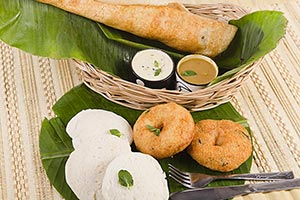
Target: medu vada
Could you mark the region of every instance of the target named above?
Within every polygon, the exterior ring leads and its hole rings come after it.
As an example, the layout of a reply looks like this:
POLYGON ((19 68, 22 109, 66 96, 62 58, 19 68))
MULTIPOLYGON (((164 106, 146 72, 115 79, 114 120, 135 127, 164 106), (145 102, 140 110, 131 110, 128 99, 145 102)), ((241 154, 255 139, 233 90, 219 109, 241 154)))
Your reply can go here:
POLYGON ((133 127, 133 139, 137 149, 142 152, 150 155, 158 159, 169 157, 174 155, 184 150, 191 142, 194 136, 194 130, 195 124, 191 114, 188 110, 181 106, 173 102, 157 105, 143 112, 139 117, 133 127))
POLYGON ((227 172, 231 171, 237 168, 248 159, 252 152, 252 147, 251 138, 247 130, 241 125, 235 122, 228 120, 202 120, 197 122, 195 126, 194 133, 195 134, 193 140, 187 149, 188 152, 194 160, 196 160, 199 164, 208 168, 216 171, 227 172))

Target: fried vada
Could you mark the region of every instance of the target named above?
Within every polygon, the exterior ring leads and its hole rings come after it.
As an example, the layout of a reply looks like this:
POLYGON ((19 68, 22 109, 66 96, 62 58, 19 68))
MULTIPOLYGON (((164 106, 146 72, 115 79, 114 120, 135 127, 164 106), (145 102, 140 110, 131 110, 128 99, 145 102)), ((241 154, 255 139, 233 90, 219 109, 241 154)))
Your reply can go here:
POLYGON ((218 171, 225 172, 231 171, 237 168, 248 159, 252 152, 252 145, 250 136, 247 130, 241 125, 232 121, 228 120, 203 120, 196 123, 194 134, 195 134, 194 138, 192 142, 187 149, 192 158, 202 165, 210 169, 218 171))
POLYGON ((183 107, 175 103, 174 102, 158 105, 151 108, 142 113, 134 125, 133 130, 133 139, 137 149, 142 152, 153 156, 158 159, 169 157, 174 155, 180 152, 186 148, 191 142, 194 136, 194 128, 195 124, 193 119, 189 111, 183 107))

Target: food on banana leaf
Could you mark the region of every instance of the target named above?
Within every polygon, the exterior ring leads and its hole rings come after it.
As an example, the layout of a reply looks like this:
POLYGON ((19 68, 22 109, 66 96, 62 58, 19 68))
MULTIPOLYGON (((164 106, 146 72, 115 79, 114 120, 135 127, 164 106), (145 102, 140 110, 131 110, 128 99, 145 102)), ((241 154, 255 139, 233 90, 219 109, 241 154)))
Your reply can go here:
POLYGON ((67 159, 65 167, 66 181, 69 186, 79 199, 92 200, 103 200, 117 199, 121 197, 124 199, 151 199, 167 200, 169 195, 168 186, 165 173, 163 171, 158 161, 149 155, 131 152, 132 132, 131 127, 125 119, 118 115, 112 112, 100 109, 88 109, 80 112, 73 117, 68 123, 66 129, 67 133, 72 139, 74 150, 67 159), (146 169, 148 175, 144 174, 146 169))
POLYGON ((130 5, 103 3, 99 1, 91 0, 37 0, 39 1, 85 17, 112 27, 121 30, 129 32, 138 36, 159 41, 173 48, 181 51, 202 54, 210 57, 214 57, 222 52, 227 48, 234 37, 238 27, 236 27, 227 23, 193 14, 188 11, 179 3, 174 3, 167 5, 144 5, 134 4, 130 5))
POLYGON ((131 149, 130 145, 132 141, 132 131, 130 126, 126 120, 120 116, 112 112, 100 109, 88 109, 80 112, 73 117, 68 123, 66 129, 67 133, 72 139, 74 150, 70 155, 66 163, 65 171, 66 177, 66 181, 72 190, 79 199, 103 199, 101 187, 102 187, 102 181, 108 164, 116 157, 122 154, 130 153, 131 149))

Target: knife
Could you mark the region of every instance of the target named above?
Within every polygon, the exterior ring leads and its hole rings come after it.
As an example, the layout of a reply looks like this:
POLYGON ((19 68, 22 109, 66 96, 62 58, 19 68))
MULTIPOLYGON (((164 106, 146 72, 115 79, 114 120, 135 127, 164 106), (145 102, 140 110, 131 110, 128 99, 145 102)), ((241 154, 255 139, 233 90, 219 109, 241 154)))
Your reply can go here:
POLYGON ((295 179, 280 181, 256 184, 249 184, 236 186, 214 187, 200 188, 190 189, 174 193, 170 195, 169 200, 219 200, 231 198, 242 195, 253 193, 267 192, 274 191, 283 190, 287 190, 295 188, 300 188, 300 178, 295 179))

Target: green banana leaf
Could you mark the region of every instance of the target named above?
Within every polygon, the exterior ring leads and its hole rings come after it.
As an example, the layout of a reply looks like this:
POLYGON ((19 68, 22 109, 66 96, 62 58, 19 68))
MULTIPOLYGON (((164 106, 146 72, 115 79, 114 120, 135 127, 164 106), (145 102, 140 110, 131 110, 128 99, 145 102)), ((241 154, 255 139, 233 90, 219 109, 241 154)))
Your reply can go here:
POLYGON ((66 200, 77 199, 76 195, 73 192, 68 185, 65 180, 65 165, 69 155, 74 150, 71 142, 71 138, 68 135, 65 130, 65 126, 62 122, 60 118, 53 118, 49 120, 45 119, 42 123, 42 127, 39 142, 42 164, 51 183, 57 190, 66 200))
MULTIPOLYGON (((160 48, 164 49, 171 54, 175 62, 187 53, 178 52, 167 47, 157 42, 147 40, 119 31, 106 27, 88 19, 75 15, 45 4, 39 3, 34 0, 0 0, 0 39, 10 45, 35 55, 58 59, 67 58, 74 58, 88 62, 101 69, 122 78, 126 80, 130 80, 130 61, 135 53, 140 49, 151 48, 160 48)), ((237 26, 239 30, 229 48, 215 59, 220 68, 220 75, 212 84, 216 83, 233 75, 244 67, 262 57, 275 48, 279 40, 284 34, 287 21, 281 12, 275 11, 259 11, 247 15, 239 20, 232 20, 230 23, 237 26)))
MULTIPOLYGON (((134 110, 114 103, 89 89, 83 84, 74 88, 64 95, 53 107, 56 117, 51 119, 44 119, 39 139, 40 143, 40 152, 42 163, 46 171, 48 177, 51 183, 66 200, 78 199, 76 197, 65 181, 65 164, 70 154, 73 150, 71 139, 68 135, 65 130, 66 125, 72 117, 82 110, 90 108, 95 108, 108 110, 116 113, 127 119, 130 124, 133 125, 138 117, 143 112, 139 110, 134 110)), ((250 133, 250 131, 246 119, 239 114, 229 102, 220 106, 210 110, 198 112, 193 112, 192 115, 195 121, 196 122, 202 119, 229 119, 244 125, 250 133)), ((167 164, 171 163, 180 168, 190 171, 196 171, 211 174, 220 174, 220 172, 212 171, 197 164, 185 151, 173 157, 160 160, 159 161, 165 172, 168 173, 167 164)), ((250 171, 252 160, 252 155, 245 163, 231 173, 246 173, 250 171)), ((187 189, 168 178, 169 188, 171 193, 180 190, 187 189)), ((243 184, 243 181, 218 181, 209 185, 212 186, 219 186, 237 184, 243 184)))
POLYGON ((35 55, 57 59, 70 58, 74 58, 91 63, 103 70, 124 78, 130 77, 128 74, 129 70, 131 57, 137 52, 137 49, 107 39, 99 27, 96 22, 90 20, 77 15, 72 14, 48 5, 37 2, 34 0, 0 0, 0 39, 10 45, 35 55))
POLYGON ((287 23, 287 19, 284 17, 282 12, 276 11, 256 11, 258 12, 251 13, 238 20, 231 20, 229 23, 238 27, 238 31, 234 39, 226 51, 221 54, 215 58, 216 63, 223 68, 231 69, 215 79, 210 85, 214 84, 232 76, 238 72, 245 67, 257 61, 262 58, 274 49, 276 48, 277 44, 281 38, 285 35, 285 30, 287 23))
POLYGON ((158 48, 162 49, 167 53, 174 58, 178 59, 178 60, 183 57, 186 53, 177 51, 157 41, 145 39, 134 35, 127 32, 118 30, 105 25, 100 23, 98 23, 98 25, 104 34, 108 39, 114 40, 123 44, 134 47, 141 50, 145 49, 149 49, 158 48))

